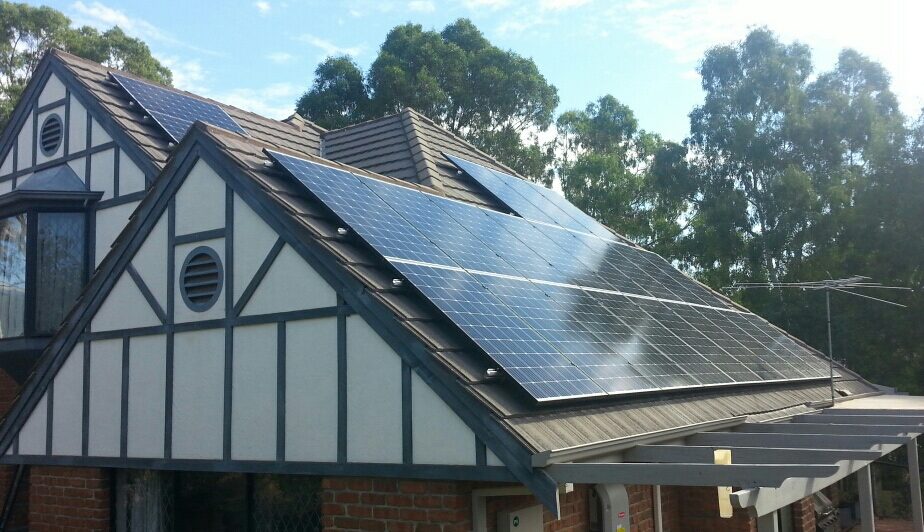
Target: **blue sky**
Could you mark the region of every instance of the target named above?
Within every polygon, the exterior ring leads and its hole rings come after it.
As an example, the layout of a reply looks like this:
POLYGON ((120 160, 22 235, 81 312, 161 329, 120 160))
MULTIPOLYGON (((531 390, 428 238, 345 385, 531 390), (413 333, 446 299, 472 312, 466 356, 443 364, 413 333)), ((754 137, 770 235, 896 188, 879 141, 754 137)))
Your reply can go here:
POLYGON ((439 29, 459 17, 470 17, 494 44, 533 58, 544 75, 558 88, 561 104, 558 111, 582 107, 602 94, 611 93, 634 109, 642 127, 679 141, 688 133, 688 113, 702 98, 695 67, 708 47, 741 39, 752 26, 767 25, 786 40, 799 40, 813 47, 817 71, 830 69, 840 49, 851 46, 884 64, 893 76, 893 86, 907 114, 917 116, 924 104, 924 30, 924 3, 920 0, 839 1, 817 0, 748 1, 744 0, 681 1, 673 0, 355 0, 328 1, 270 0, 232 2, 123 0, 91 1, 53 0, 45 3, 65 12, 76 24, 88 24, 104 29, 116 24, 149 43, 155 55, 173 69, 176 86, 279 119, 291 113, 296 98, 310 86, 316 64, 329 54, 350 53, 364 69, 372 61, 389 28, 408 21, 439 29))

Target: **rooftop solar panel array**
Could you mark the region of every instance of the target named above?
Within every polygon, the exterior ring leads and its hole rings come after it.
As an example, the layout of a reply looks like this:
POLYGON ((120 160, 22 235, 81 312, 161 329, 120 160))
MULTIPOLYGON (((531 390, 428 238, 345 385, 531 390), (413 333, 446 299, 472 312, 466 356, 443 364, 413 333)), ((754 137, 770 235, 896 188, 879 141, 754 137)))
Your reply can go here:
POLYGON ((563 196, 543 186, 523 180, 509 174, 497 171, 452 155, 445 155, 453 164, 473 178, 513 211, 522 217, 596 235, 602 238, 611 239, 616 238, 613 232, 566 200, 563 196))
POLYGON ((152 84, 110 72, 113 79, 121 85, 131 97, 137 103, 149 114, 174 141, 179 142, 194 122, 201 121, 236 133, 247 134, 244 130, 218 105, 152 84))
POLYGON ((680 388, 828 377, 826 363, 753 314, 735 309, 652 254, 610 239, 496 212, 399 185, 274 152, 269 155, 387 261, 535 399, 541 401, 680 388))

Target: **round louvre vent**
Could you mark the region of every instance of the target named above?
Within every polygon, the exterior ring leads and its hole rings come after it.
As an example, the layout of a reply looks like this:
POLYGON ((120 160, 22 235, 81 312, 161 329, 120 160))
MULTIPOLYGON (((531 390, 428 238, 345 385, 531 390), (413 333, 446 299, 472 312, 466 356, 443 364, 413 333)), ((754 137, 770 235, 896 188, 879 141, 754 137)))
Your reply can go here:
POLYGON ((63 137, 63 124, 61 118, 56 114, 52 114, 45 118, 41 127, 40 140, 40 144, 42 151, 45 156, 51 156, 56 153, 61 144, 63 137))
POLYGON ((180 272, 180 288, 181 294, 187 306, 192 310, 198 312, 204 312, 213 306, 220 295, 223 281, 223 270, 219 256, 213 249, 203 246, 192 250, 187 257, 180 272))

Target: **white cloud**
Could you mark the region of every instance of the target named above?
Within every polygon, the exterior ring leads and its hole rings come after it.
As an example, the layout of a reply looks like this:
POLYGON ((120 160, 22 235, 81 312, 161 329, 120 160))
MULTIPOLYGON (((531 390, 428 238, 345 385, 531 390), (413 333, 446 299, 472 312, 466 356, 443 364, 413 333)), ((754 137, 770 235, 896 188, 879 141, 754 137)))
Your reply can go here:
POLYGON ((591 0, 540 0, 540 8, 549 11, 561 11, 583 6, 591 2, 591 0))
POLYGON ((383 14, 393 12, 396 8, 395 4, 391 1, 379 0, 352 0, 347 2, 347 12, 351 17, 358 18, 364 17, 371 14, 378 13, 383 14))
POLYGON ((795 0, 779 0, 775 2, 754 2, 747 0, 699 0, 683 2, 679 0, 630 0, 611 7, 599 20, 609 26, 626 28, 645 40, 668 50, 679 64, 693 68, 709 47, 742 39, 752 27, 767 26, 787 42, 798 40, 807 44, 813 49, 816 72, 832 68, 840 49, 853 48, 882 64, 892 74, 892 86, 899 98, 905 113, 916 116, 924 104, 924 69, 920 68, 920 50, 924 50, 924 32, 920 31, 920 21, 924 19, 924 2, 910 2, 899 0, 883 0, 873 3, 863 0, 815 1, 795 0))
POLYGON ((430 13, 434 12, 436 10, 436 6, 432 0, 411 0, 407 5, 408 10, 415 12, 430 13))
POLYGON ((254 3, 254 5, 260 13, 264 15, 269 13, 272 8, 271 4, 269 2, 260 0, 254 3))
POLYGON ((267 55, 267 59, 274 63, 279 64, 285 64, 290 62, 295 59, 295 55, 285 52, 275 52, 267 55))
POLYGON ((86 4, 80 0, 71 5, 74 23, 88 25, 101 30, 105 30, 118 25, 126 34, 146 41, 177 46, 212 55, 218 55, 218 53, 189 44, 171 35, 143 19, 130 16, 119 10, 108 6, 98 1, 86 4))
POLYGON ((463 4, 470 9, 490 9, 495 10, 507 6, 510 2, 510 0, 463 0, 463 4))
POLYGON ((297 37, 298 41, 306 43, 322 51, 322 58, 331 56, 344 55, 355 57, 363 51, 363 46, 354 46, 346 47, 337 45, 328 40, 319 37, 309 33, 305 33, 297 37))
POLYGON ((294 111, 294 103, 300 92, 295 85, 288 83, 277 83, 256 89, 248 88, 239 88, 215 94, 210 94, 209 97, 221 102, 271 118, 278 119, 288 118, 294 111))
POLYGON ((206 77, 206 73, 200 62, 196 60, 184 60, 174 56, 156 57, 160 62, 170 69, 173 75, 173 86, 180 89, 199 94, 207 91, 202 83, 206 77))

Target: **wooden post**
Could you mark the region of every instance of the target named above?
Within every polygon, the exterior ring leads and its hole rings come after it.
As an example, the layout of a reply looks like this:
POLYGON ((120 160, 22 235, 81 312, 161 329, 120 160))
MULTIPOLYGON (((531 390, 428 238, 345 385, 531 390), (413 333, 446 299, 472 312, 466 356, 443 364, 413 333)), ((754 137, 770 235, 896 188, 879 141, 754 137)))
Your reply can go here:
POLYGON ((875 519, 872 490, 871 466, 870 464, 857 472, 858 478, 858 487, 860 507, 861 529, 862 532, 875 532, 875 519))
POLYGON ((922 512, 922 503, 921 484, 920 469, 918 453, 917 438, 914 438, 906 444, 906 448, 908 455, 909 481, 911 493, 912 519, 913 530, 916 532, 924 532, 924 512, 922 512))

